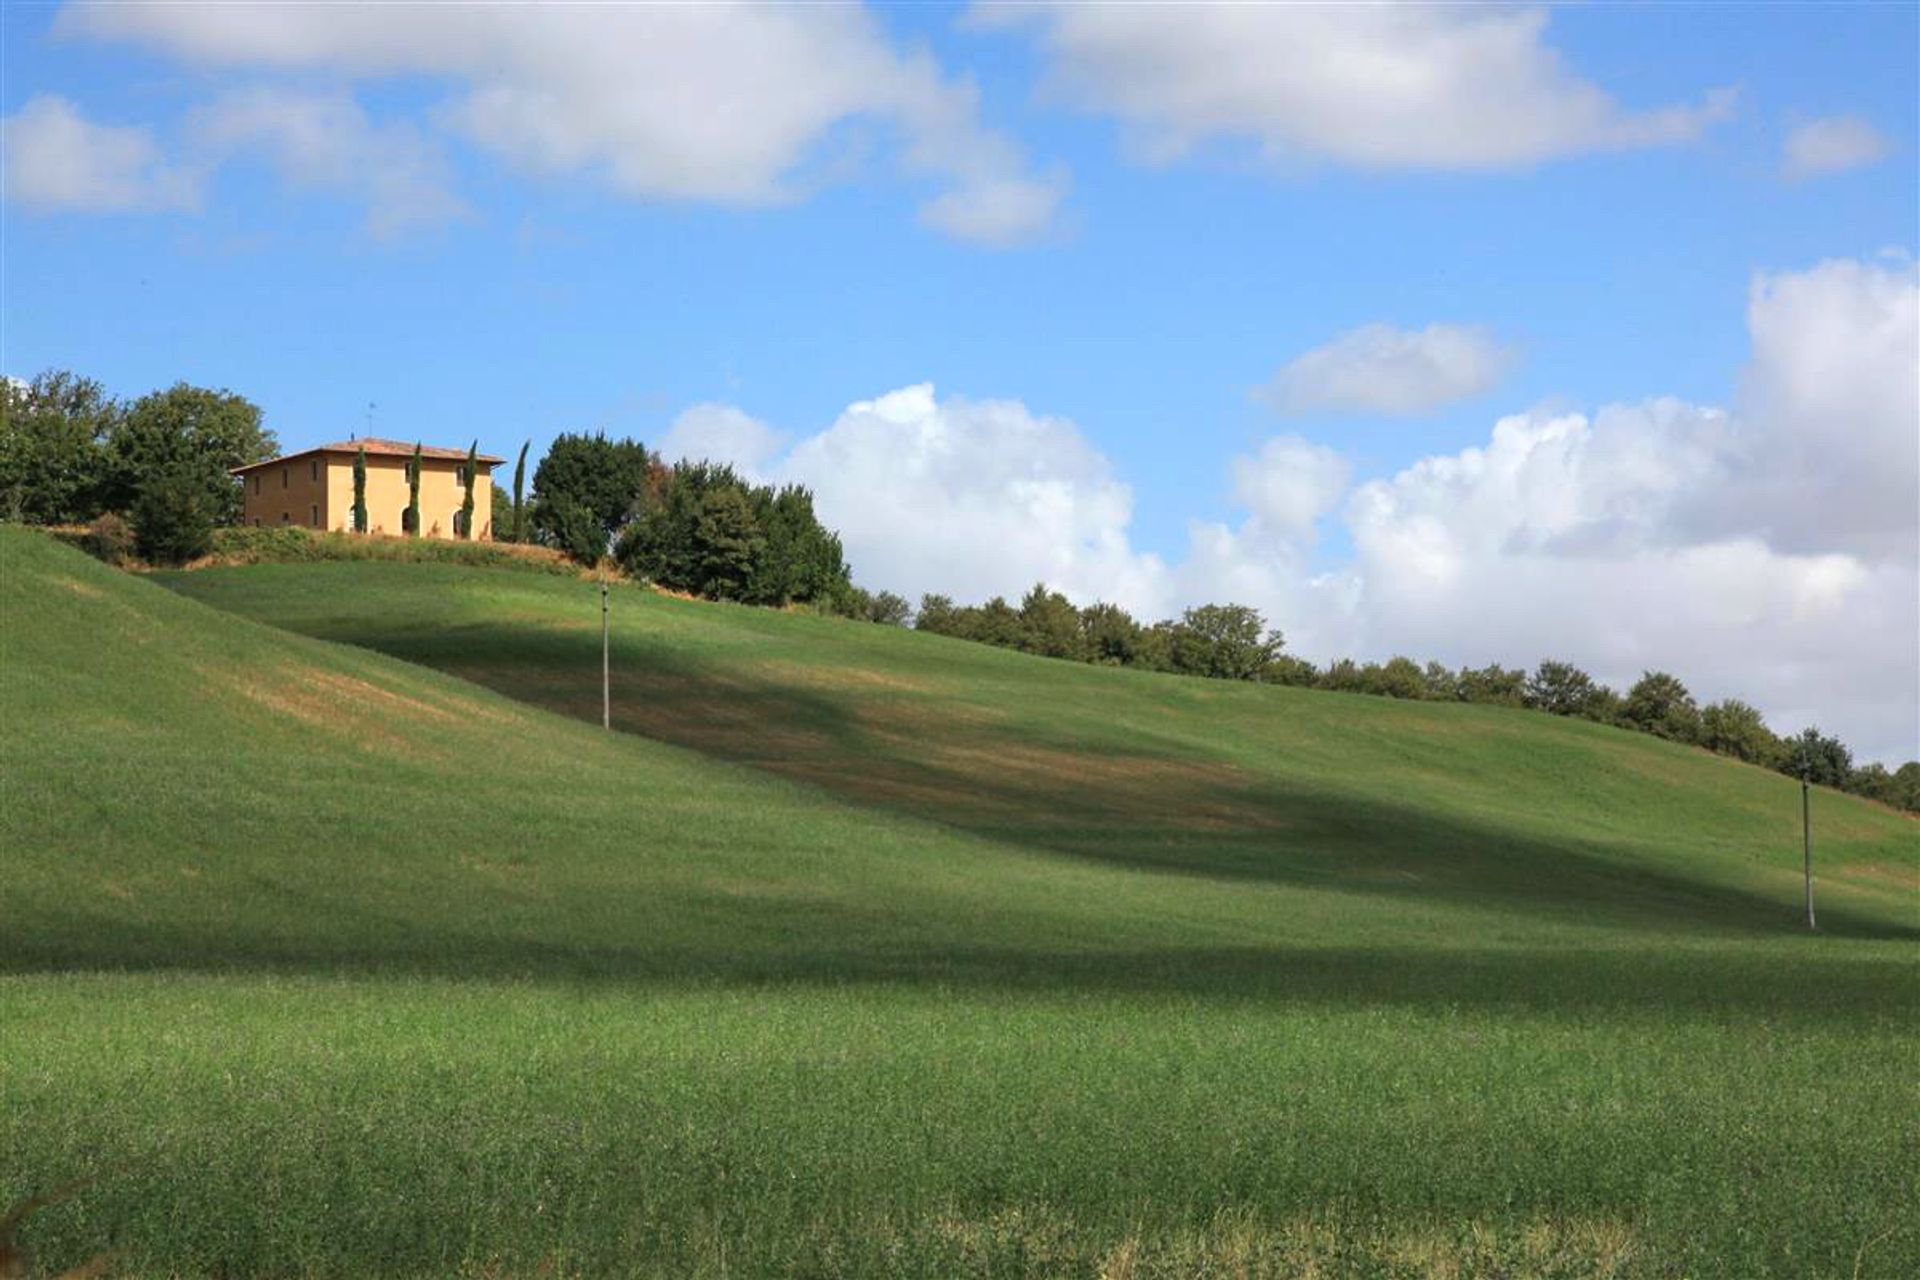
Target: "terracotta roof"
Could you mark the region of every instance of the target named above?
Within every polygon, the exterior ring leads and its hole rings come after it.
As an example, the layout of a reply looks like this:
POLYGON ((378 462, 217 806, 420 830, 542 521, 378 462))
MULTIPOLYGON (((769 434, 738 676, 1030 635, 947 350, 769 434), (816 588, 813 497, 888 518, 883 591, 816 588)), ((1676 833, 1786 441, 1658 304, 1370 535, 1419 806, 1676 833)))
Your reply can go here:
MULTIPOLYGON (((323 445, 243 467, 231 469, 230 474, 238 475, 254 469, 284 463, 313 454, 353 454, 362 449, 370 456, 394 456, 411 458, 415 447, 413 443, 370 437, 323 445)), ((458 461, 465 462, 468 451, 452 448, 421 445, 422 459, 458 461)), ((476 460, 482 466, 501 465, 505 458, 480 453, 476 460)))

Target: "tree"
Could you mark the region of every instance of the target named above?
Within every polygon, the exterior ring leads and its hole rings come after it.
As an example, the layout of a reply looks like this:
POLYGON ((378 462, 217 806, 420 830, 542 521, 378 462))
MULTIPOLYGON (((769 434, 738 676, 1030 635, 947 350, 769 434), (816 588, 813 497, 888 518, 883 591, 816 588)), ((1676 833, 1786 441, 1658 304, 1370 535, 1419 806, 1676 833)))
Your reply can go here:
POLYGON ((562 496, 549 501, 544 510, 544 540, 579 564, 594 565, 607 550, 606 534, 598 516, 591 509, 569 497, 562 496))
POLYGON ((366 483, 367 477, 365 448, 363 444, 356 452, 352 473, 353 495, 352 514, 353 532, 361 534, 367 533, 369 524, 366 502, 366 483))
MULTIPOLYGON (((526 457, 531 441, 526 441, 519 452, 513 476, 510 540, 517 543, 526 542, 526 515, 523 503, 523 492, 526 457)), ((502 526, 496 515, 494 526, 497 535, 502 526)))
POLYGON ((871 597, 868 612, 868 619, 876 624, 906 627, 911 619, 911 607, 905 598, 895 593, 882 590, 871 597))
POLYGON ((1411 659, 1403 656, 1396 656, 1384 664, 1368 664, 1362 671, 1363 690, 1371 694, 1408 700, 1418 700, 1424 697, 1426 689, 1426 677, 1420 666, 1411 659))
POLYGON ((916 629, 938 634, 953 634, 959 612, 950 597, 940 594, 923 594, 913 624, 916 629))
POLYGON ((38 523, 74 523, 90 519, 102 510, 103 488, 108 469, 106 442, 122 410, 97 382, 66 371, 48 370, 26 384, 0 377, 0 517, 38 523))
POLYGON ((1768 729, 1759 710, 1739 699, 1726 699, 1707 706, 1701 711, 1699 744, 1714 752, 1753 763, 1772 764, 1783 750, 1779 739, 1768 729))
POLYGON ((1320 672, 1311 662, 1282 652, 1265 666, 1258 677, 1263 683, 1299 687, 1312 687, 1318 683, 1320 672))
POLYGON ((408 536, 417 536, 421 533, 419 501, 422 466, 422 446, 417 442, 408 464, 406 473, 409 490, 409 501, 403 516, 403 529, 408 536))
POLYGON ((1852 771, 1851 752, 1836 738, 1824 735, 1813 725, 1798 734, 1785 739, 1778 769, 1792 777, 1804 777, 1811 782, 1836 788, 1843 787, 1852 771))
POLYGON ((1349 658, 1340 658, 1329 664, 1318 676, 1318 687, 1332 691, 1357 693, 1366 691, 1363 671, 1359 664, 1349 658))
POLYGON ((1173 669, 1182 673, 1225 679, 1254 679, 1280 652, 1284 641, 1278 631, 1266 631, 1263 615, 1246 605, 1207 605, 1188 609, 1173 629, 1171 639, 1171 660, 1173 669))
POLYGON ((1018 646, 1023 651, 1043 656, 1080 661, 1086 653, 1079 612, 1064 595, 1048 590, 1043 583, 1036 583, 1023 599, 1020 609, 1020 632, 1018 646))
POLYGON ((1912 812, 1920 812, 1920 762, 1908 761, 1893 772, 1893 803, 1899 807, 1912 812))
POLYGON ((471 540, 473 536, 474 489, 477 475, 477 438, 470 447, 469 454, 462 470, 463 499, 459 514, 459 525, 456 532, 459 537, 471 540))
POLYGON ((1698 742, 1700 735, 1700 716, 1691 694, 1677 678, 1666 672, 1648 671, 1629 691, 1621 713, 1622 721, 1631 727, 1672 740, 1690 743, 1698 742))
POLYGON ((1525 685, 1525 700, 1530 707, 1552 714, 1564 716, 1582 716, 1595 700, 1599 687, 1586 672, 1569 663, 1551 660, 1540 663, 1525 685))
POLYGON ((824 527, 815 515, 811 491, 793 484, 776 491, 764 486, 750 489, 736 479, 734 485, 748 494, 764 544, 750 574, 743 598, 752 603, 779 606, 792 602, 824 599, 841 583, 850 581, 839 538, 824 527))
POLYGON ((567 433, 556 437, 535 471, 532 520, 535 532, 545 540, 554 541, 556 510, 564 502, 586 509, 601 527, 603 548, 623 526, 639 515, 647 497, 651 458, 643 446, 627 437, 615 442, 598 433, 592 435, 567 433))
POLYGON ((276 436, 263 426, 260 407, 231 391, 200 388, 184 383, 138 398, 115 424, 108 438, 108 470, 102 499, 105 509, 127 508, 151 476, 164 472, 173 473, 173 483, 181 483, 178 468, 189 469, 205 487, 208 507, 216 524, 232 523, 239 518, 242 502, 240 486, 228 473, 234 469, 270 459, 279 451, 276 436))
POLYGON ((1458 701, 1460 696, 1460 679, 1454 672, 1438 662, 1429 661, 1422 672, 1425 686, 1425 697, 1430 700, 1443 701, 1458 701))
POLYGON ((1142 640, 1142 628, 1124 608, 1110 603, 1097 602, 1079 612, 1084 657, 1087 661, 1104 665, 1131 665, 1138 655, 1142 640))
POLYGON ((129 508, 139 556, 154 564, 181 565, 211 551, 217 494, 208 487, 205 463, 185 459, 172 462, 147 476, 129 508))
POLYGON ((1526 672, 1518 668, 1508 669, 1491 663, 1486 667, 1477 669, 1461 668, 1458 680, 1458 697, 1468 703, 1514 706, 1525 705, 1526 672))
POLYGON ((715 487, 702 494, 693 529, 698 560, 697 581, 693 589, 702 595, 721 600, 742 599, 766 542, 746 494, 736 487, 715 487))

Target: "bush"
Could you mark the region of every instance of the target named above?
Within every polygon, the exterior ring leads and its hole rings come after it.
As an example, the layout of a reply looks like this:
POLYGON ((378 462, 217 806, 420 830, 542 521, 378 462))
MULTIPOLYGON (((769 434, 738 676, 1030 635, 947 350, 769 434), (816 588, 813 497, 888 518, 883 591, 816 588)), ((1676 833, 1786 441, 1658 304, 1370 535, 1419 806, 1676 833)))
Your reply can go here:
POLYGON ((136 548, 136 537, 132 526, 120 515, 109 512, 98 517, 81 540, 81 546, 90 554, 111 565, 122 566, 133 554, 136 548))
POLYGON ((607 550, 607 535, 599 519, 593 510, 571 498, 561 497, 548 502, 537 510, 542 537, 552 546, 579 564, 590 565, 597 563, 607 550))
POLYGON ((212 549, 216 506, 220 496, 210 483, 208 467, 178 464, 162 469, 146 479, 139 488, 130 513, 137 549, 142 558, 153 564, 180 565, 205 555, 212 549))
POLYGON ((455 564, 475 567, 516 569, 566 575, 575 573, 575 566, 558 551, 485 542, 466 542, 311 531, 299 526, 242 527, 215 530, 211 555, 220 562, 237 564, 338 561, 381 561, 455 564))
POLYGON ((868 620, 877 624, 906 627, 911 619, 911 607, 904 597, 888 591, 881 591, 871 597, 868 612, 868 620))

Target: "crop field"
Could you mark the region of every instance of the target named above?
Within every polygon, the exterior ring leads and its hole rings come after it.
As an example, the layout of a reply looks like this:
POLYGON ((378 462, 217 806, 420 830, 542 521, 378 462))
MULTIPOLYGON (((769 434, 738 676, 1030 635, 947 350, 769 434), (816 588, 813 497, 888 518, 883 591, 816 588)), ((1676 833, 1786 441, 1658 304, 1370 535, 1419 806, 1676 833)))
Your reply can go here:
POLYGON ((1209 682, 1049 661, 886 627, 612 591, 614 734, 599 729, 599 589, 567 576, 396 562, 265 564, 134 578, 34 534, 0 527, 0 1207, 60 1189, 18 1225, 17 1243, 47 1275, 111 1252, 104 1274, 138 1276, 1906 1277, 1920 1273, 1920 826, 1886 809, 1823 790, 1814 796, 1822 930, 1800 926, 1799 787, 1780 776, 1640 735, 1522 712, 1209 682))

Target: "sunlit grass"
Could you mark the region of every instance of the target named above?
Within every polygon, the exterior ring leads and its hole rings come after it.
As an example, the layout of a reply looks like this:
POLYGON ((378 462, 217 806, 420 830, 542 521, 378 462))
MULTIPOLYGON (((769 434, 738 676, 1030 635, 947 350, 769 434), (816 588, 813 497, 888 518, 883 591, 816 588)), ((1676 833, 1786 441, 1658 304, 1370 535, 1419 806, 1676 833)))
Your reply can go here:
POLYGON ((2 529, 5 892, 0 894, 0 1202, 86 1176, 95 1181, 22 1225, 21 1240, 51 1270, 118 1248, 127 1275, 1905 1276, 1918 1270, 1913 823, 1846 797, 1819 797, 1831 929, 1812 939, 1796 931, 1797 795, 1782 779, 1658 742, 1538 717, 1090 670, 867 626, 619 594, 617 735, 597 730, 597 602, 566 580, 419 565, 264 566, 184 576, 170 584, 213 603, 481 679, 492 691, 386 657, 267 630, 2 529))

